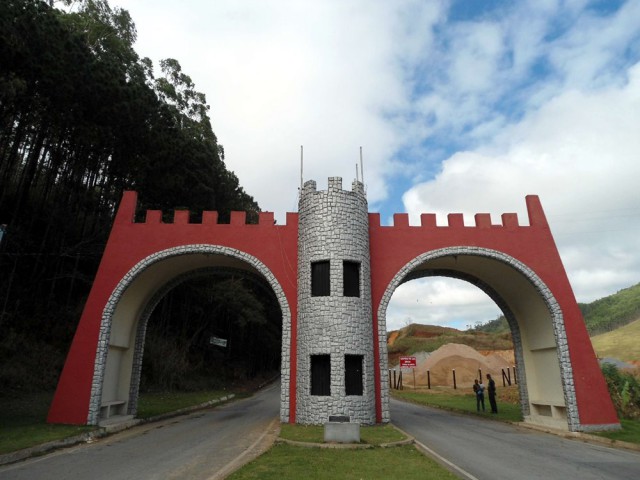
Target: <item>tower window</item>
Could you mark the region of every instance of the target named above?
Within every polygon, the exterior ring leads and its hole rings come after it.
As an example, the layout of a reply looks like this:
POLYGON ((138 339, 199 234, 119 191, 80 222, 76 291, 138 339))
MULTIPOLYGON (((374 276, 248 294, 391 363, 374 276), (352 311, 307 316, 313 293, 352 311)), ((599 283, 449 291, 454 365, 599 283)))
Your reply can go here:
POLYGON ((343 261, 343 295, 346 297, 360 297, 360 263, 349 261, 343 261))
POLYGON ((311 395, 326 396, 331 395, 330 386, 330 355, 321 355, 310 355, 311 365, 311 395))
POLYGON ((345 355, 345 395, 363 395, 363 355, 345 355))
POLYGON ((311 296, 330 296, 330 265, 329 261, 320 261, 311 263, 311 296))

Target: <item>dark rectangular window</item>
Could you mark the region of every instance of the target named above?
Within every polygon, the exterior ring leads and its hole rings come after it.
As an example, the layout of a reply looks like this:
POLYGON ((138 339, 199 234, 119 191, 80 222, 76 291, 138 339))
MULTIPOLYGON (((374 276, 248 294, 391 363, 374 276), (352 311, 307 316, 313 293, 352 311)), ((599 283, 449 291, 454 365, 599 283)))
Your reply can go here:
POLYGON ((311 395, 327 396, 331 395, 330 386, 330 355, 311 355, 311 395))
POLYGON ((363 395, 363 355, 345 355, 345 395, 363 395))
POLYGON ((330 296, 330 265, 329 261, 320 261, 311 263, 311 296, 330 296))
POLYGON ((343 261, 343 295, 346 297, 360 297, 360 263, 349 261, 343 261))

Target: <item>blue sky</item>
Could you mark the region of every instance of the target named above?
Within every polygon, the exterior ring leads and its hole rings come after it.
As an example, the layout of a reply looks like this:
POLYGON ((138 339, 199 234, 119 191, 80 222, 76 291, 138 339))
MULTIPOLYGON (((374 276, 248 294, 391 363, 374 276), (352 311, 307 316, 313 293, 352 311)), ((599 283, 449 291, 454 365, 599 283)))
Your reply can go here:
MULTIPOLYGON (((394 212, 408 212, 416 225, 420 213, 436 213, 440 224, 446 225, 446 213, 464 213, 466 224, 473 225, 473 213, 491 213, 495 224, 503 212, 515 212, 526 223, 524 196, 539 194, 578 301, 588 302, 640 282, 640 190, 637 185, 640 178, 640 1, 520 1, 232 0, 174 2, 165 0, 111 0, 111 5, 128 9, 138 29, 137 53, 154 59, 176 58, 208 99, 214 131, 225 148, 227 164, 264 210, 273 211, 282 223, 287 211, 297 211, 300 145, 304 145, 304 176, 324 188, 328 176, 342 176, 347 187, 355 177, 360 145, 364 153, 364 178, 371 212, 380 212, 388 225, 394 212)), ((464 326, 497 317, 499 309, 477 289, 456 280, 433 279, 409 282, 395 292, 388 314, 388 330, 413 322, 464 326)))

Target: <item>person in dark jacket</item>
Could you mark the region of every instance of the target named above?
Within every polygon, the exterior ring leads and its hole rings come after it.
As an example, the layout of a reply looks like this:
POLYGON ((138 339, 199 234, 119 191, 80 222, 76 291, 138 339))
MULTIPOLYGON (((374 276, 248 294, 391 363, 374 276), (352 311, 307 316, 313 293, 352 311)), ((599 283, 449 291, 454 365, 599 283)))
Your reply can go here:
POLYGON ((496 400, 496 388, 495 381, 492 379, 490 374, 487 374, 486 377, 488 381, 488 385, 487 389, 491 408, 491 413, 497 414, 498 412, 496 400))

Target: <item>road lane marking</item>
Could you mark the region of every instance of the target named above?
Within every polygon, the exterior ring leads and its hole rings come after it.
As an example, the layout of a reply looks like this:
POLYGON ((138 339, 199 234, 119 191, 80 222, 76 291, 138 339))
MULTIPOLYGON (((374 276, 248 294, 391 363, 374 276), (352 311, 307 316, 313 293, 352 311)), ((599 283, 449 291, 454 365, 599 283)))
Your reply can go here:
POLYGON ((408 437, 413 438, 415 445, 421 450, 428 455, 434 458, 435 460, 458 473, 463 476, 463 478, 470 480, 480 480, 473 475, 437 453, 410 435, 395 425, 393 426, 399 430, 408 437))

